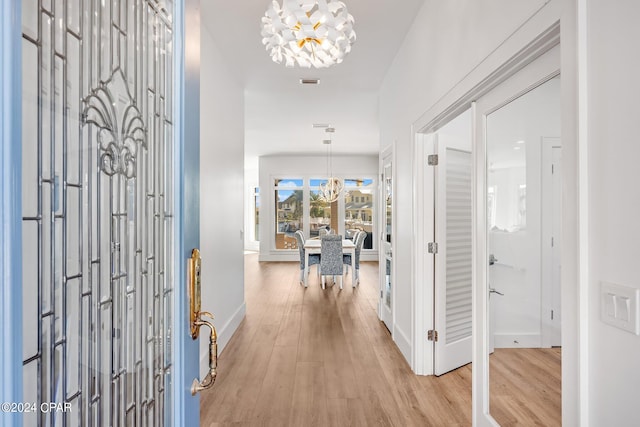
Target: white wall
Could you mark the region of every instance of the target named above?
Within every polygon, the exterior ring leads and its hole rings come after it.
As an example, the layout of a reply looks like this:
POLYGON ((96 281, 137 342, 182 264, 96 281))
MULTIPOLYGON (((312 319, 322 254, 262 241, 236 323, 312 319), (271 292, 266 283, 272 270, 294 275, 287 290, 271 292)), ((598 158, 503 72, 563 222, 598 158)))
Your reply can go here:
MULTIPOLYGON (((321 179, 327 176, 327 165, 326 156, 303 156, 287 155, 275 156, 260 156, 259 161, 260 191, 261 195, 260 228, 260 261, 295 261, 300 259, 297 251, 275 250, 274 218, 275 196, 273 188, 275 178, 307 178, 321 179)), ((370 178, 374 180, 375 189, 377 190, 378 156, 359 155, 355 156, 339 156, 333 155, 332 160, 333 176, 340 178, 370 178)), ((361 256, 363 260, 377 260, 377 246, 373 251, 362 251, 361 256)), ((379 196, 376 190, 374 194, 375 201, 379 196)), ((374 221, 374 227, 378 225, 377 217, 374 221)), ((377 236, 375 228, 372 235, 377 236)), ((378 211, 373 213, 378 216, 378 211)))
MULTIPOLYGON (((381 149, 395 140, 397 166, 395 170, 396 192, 396 212, 397 230, 394 251, 396 266, 395 287, 395 328, 400 330, 405 337, 413 336, 411 275, 412 269, 412 240, 414 232, 412 223, 413 199, 412 164, 414 155, 412 124, 472 70, 538 9, 547 2, 542 0, 523 2, 515 2, 507 0, 458 0, 446 1, 426 0, 385 78, 380 93, 380 117, 381 149)), ((410 354, 403 355, 410 361, 410 354)))
POLYGON ((640 192, 638 185, 640 178, 638 163, 640 157, 638 96, 640 92, 640 50, 637 45, 640 38, 640 3, 635 0, 621 0, 613 3, 605 0, 588 0, 588 74, 589 214, 590 221, 589 238, 589 283, 590 291, 589 324, 590 357, 589 376, 590 385, 589 409, 592 426, 640 426, 640 395, 637 390, 640 383, 640 337, 602 323, 599 314, 599 283, 605 281, 640 288, 640 192))
MULTIPOLYGON (((202 267, 202 310, 209 311, 215 315, 214 323, 218 331, 218 348, 221 352, 244 316, 245 309, 244 294, 243 216, 244 198, 244 97, 242 84, 227 66, 203 19, 201 38, 201 145, 200 149, 201 159, 200 172, 201 210, 200 214, 202 267)), ((201 352, 201 372, 206 372, 208 352, 208 340, 205 335, 200 338, 201 352)))

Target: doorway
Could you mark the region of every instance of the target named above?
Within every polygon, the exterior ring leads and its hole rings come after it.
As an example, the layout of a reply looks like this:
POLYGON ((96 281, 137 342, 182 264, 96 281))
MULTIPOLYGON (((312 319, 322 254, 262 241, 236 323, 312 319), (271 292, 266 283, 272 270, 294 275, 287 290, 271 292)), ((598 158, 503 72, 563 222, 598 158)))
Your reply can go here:
POLYGON ((391 147, 384 151, 381 157, 381 164, 380 199, 382 232, 381 235, 379 262, 380 274, 379 273, 380 283, 379 317, 393 336, 394 279, 394 271, 393 244, 395 236, 394 233, 394 207, 393 148, 391 147))
POLYGON ((427 339, 433 344, 433 374, 441 375, 471 362, 472 356, 472 161, 472 119, 470 108, 431 133, 424 162, 427 167, 427 186, 424 197, 434 220, 426 226, 428 239, 426 256, 433 267, 433 280, 430 287, 433 294, 433 327, 427 331, 427 339))
POLYGON ((485 292, 487 323, 478 333, 486 351, 478 368, 486 371, 487 381, 478 388, 486 396, 488 403, 486 419, 501 424, 512 423, 509 406, 516 405, 532 412, 531 420, 547 425, 559 425, 561 421, 560 368, 561 350, 544 348, 559 342, 559 300, 559 271, 561 264, 555 245, 560 243, 560 152, 561 148, 560 131, 561 115, 559 67, 559 47, 554 47, 479 99, 476 104, 476 157, 477 209, 476 272, 482 271, 480 293, 485 292), (542 381, 526 374, 534 371, 546 379, 542 381), (509 365, 513 375, 504 375, 504 365, 509 365), (526 399, 517 400, 523 390, 528 390, 526 399), (553 162, 554 152, 557 165, 553 162))

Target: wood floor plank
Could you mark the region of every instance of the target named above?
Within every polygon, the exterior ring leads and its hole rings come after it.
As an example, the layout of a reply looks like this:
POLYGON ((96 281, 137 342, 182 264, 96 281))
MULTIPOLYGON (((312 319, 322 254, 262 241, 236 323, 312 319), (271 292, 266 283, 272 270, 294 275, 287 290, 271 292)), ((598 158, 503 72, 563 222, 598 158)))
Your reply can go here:
MULTIPOLYGON (((257 255, 247 255, 245 264, 246 317, 219 358, 218 379, 213 388, 202 393, 201 425, 233 427, 270 426, 368 426, 412 427, 471 426, 471 364, 439 377, 415 376, 377 314, 378 295, 378 263, 361 262, 360 285, 353 289, 347 274, 343 290, 334 285, 322 290, 314 269, 307 288, 299 284, 299 263, 257 262, 257 255)), ((505 426, 560 425, 560 351, 556 349, 518 349, 516 353, 498 349, 491 357, 492 414, 505 426)))
POLYGON ((528 425, 561 426, 561 376, 560 372, 561 350, 557 348, 551 349, 497 349, 490 357, 490 411, 496 420, 503 426, 521 426, 528 425))
POLYGON ((323 362, 298 362, 296 366, 295 381, 288 422, 289 426, 298 426, 323 427, 328 425, 329 421, 327 403, 327 387, 323 362))
POLYGON ((276 338, 278 330, 275 325, 265 325, 259 328, 252 340, 251 344, 238 349, 239 354, 226 359, 224 353, 219 361, 218 378, 213 388, 203 392, 201 405, 203 425, 209 425, 205 422, 221 421, 226 422, 247 421, 253 412, 254 406, 258 399, 267 369, 272 360, 273 344, 276 338), (223 411, 215 410, 224 407, 223 411))
POLYGON ((352 399, 335 399, 329 398, 327 401, 327 410, 328 426, 335 427, 366 427, 368 426, 363 403, 360 398, 352 399))
POLYGON ((271 355, 270 362, 264 375, 264 379, 260 391, 259 396, 254 406, 250 420, 264 426, 269 426, 280 427, 288 424, 291 404, 293 395, 297 361, 296 363, 297 351, 297 346, 275 346, 271 355))

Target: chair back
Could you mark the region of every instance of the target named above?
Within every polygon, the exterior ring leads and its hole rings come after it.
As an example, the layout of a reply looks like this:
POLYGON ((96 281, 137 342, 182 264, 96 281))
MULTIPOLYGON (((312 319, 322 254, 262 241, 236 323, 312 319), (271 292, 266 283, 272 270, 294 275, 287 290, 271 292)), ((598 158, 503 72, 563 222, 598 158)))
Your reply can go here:
POLYGON ((367 235, 367 233, 363 231, 360 231, 356 237, 354 242, 355 244, 355 263, 354 268, 359 269, 359 262, 360 256, 364 241, 367 235))
POLYGON ((305 257, 304 240, 305 242, 304 234, 301 230, 297 230, 294 234, 297 244, 299 250, 300 260, 300 268, 304 270, 305 257))
POLYGON ((321 248, 320 271, 321 275, 343 275, 343 264, 342 235, 325 235, 321 237, 321 248))

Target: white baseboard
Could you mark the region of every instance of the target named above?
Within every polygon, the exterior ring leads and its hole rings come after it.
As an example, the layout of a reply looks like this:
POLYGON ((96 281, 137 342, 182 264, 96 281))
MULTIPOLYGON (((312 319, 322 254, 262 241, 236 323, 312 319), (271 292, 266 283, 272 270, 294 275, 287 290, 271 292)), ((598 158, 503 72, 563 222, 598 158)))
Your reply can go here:
POLYGON ((274 251, 265 253, 260 251, 259 258, 259 262, 289 262, 300 261, 299 250, 292 251, 294 250, 287 251, 283 250, 284 251, 278 252, 274 251))
POLYGON ((542 343, 540 334, 528 333, 523 334, 494 334, 495 342, 495 348, 540 348, 542 343))
MULTIPOLYGON (((236 311, 228 321, 220 328, 216 328, 218 337, 217 341, 218 349, 218 354, 221 354, 224 349, 235 332, 244 318, 246 311, 246 305, 244 301, 241 306, 236 311)), ((204 339, 201 339, 200 350, 200 367, 201 379, 208 373, 208 338, 204 339)))
POLYGON ((379 254, 377 250, 375 250, 371 251, 361 252, 360 259, 362 261, 379 261, 379 254))
POLYGON ((411 340, 407 336, 398 326, 394 325, 394 329, 393 338, 395 342, 402 354, 405 358, 410 366, 412 365, 411 357, 412 351, 412 347, 411 340))

